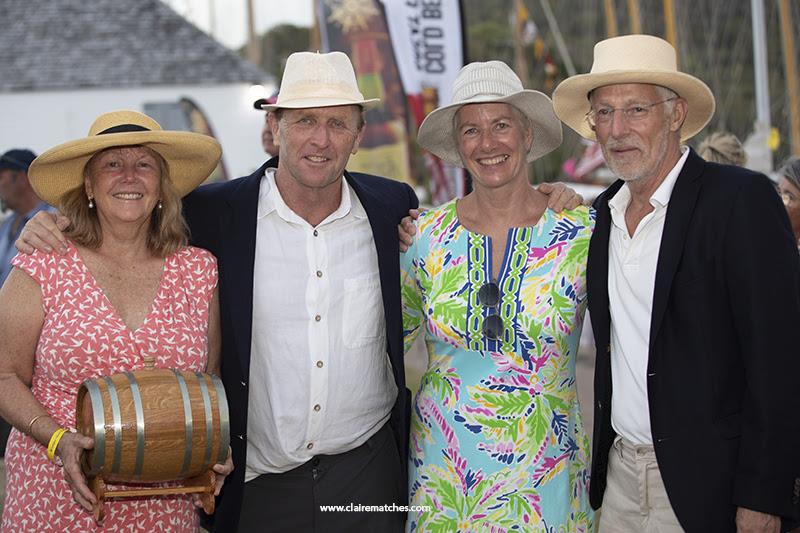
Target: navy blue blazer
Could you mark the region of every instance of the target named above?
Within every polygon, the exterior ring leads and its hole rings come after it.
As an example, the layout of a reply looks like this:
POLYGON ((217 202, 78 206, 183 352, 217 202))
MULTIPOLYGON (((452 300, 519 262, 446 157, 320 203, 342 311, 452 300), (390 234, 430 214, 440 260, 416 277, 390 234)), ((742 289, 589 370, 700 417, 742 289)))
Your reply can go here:
MULTIPOLYGON (((681 525, 688 532, 734 532, 737 505, 788 518, 800 511, 800 397, 797 393, 800 364, 797 332, 800 328, 800 262, 789 221, 774 187, 765 176, 741 168, 707 163, 692 151, 678 177, 668 205, 656 272, 647 369, 648 400, 654 448, 669 499, 681 525)), ((595 509, 601 505, 606 484, 609 450, 615 437, 611 424, 610 317, 608 291, 608 252, 611 218, 608 202, 623 184, 619 180, 596 200, 597 220, 589 251, 587 279, 589 306, 596 345, 595 408, 590 498, 595 509)))
MULTIPOLYGON (((277 167, 277 157, 270 160, 248 177, 200 187, 184 199, 184 211, 191 233, 191 244, 211 251, 219 261, 219 293, 222 336, 221 375, 228 399, 231 417, 231 442, 234 471, 226 480, 213 518, 215 531, 235 531, 238 525, 244 484, 246 456, 249 371, 252 325, 253 289, 257 208, 260 183, 266 168, 277 167)), ((363 205, 372 229, 378 259, 387 335, 387 348, 398 390, 398 397, 389 420, 396 438, 402 466, 401 479, 407 480, 406 468, 410 411, 410 391, 406 388, 403 358, 402 322, 399 274, 399 243, 397 225, 410 209, 419 205, 412 189, 404 183, 366 174, 345 172, 345 177, 363 205)))

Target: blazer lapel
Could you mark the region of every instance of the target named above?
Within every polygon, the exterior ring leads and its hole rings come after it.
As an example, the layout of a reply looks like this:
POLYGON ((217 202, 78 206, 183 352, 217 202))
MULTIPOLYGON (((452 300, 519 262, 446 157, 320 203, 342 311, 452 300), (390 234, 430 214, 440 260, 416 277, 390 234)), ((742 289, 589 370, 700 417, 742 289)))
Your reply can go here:
POLYGON ((679 263, 682 256, 684 244, 701 185, 699 178, 703 170, 704 161, 692 150, 677 179, 668 204, 657 264, 649 344, 651 354, 666 310, 672 283, 679 263))
POLYGON ((230 231, 226 236, 224 257, 227 271, 232 274, 227 277, 227 285, 225 289, 238 353, 243 375, 248 376, 251 345, 252 325, 254 268, 257 212, 259 188, 265 165, 249 177, 242 179, 240 186, 233 190, 227 199, 230 209, 229 213, 231 218, 230 231))
POLYGON ((597 217, 594 231, 590 243, 587 272, 587 291, 592 324, 598 334, 597 339, 608 342, 610 332, 610 320, 608 286, 609 254, 608 256, 611 225, 611 216, 608 202, 619 190, 623 184, 621 180, 610 186, 603 194, 594 205, 597 217))

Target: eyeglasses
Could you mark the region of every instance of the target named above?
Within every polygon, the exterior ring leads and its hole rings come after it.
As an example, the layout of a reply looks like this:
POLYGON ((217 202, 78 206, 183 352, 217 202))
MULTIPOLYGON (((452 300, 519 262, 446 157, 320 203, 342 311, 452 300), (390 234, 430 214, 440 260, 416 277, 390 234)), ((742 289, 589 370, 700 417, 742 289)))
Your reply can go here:
POLYGON ((478 295, 479 302, 484 306, 494 311, 485 318, 482 328, 482 333, 488 338, 492 340, 497 340, 501 338, 504 330, 504 325, 502 319, 498 314, 500 301, 500 291, 498 285, 493 282, 485 283, 479 290, 478 295))
POLYGON ((585 118, 592 128, 596 127, 598 124, 604 126, 610 124, 616 111, 620 111, 628 122, 638 122, 644 120, 649 114, 652 108, 656 106, 676 99, 678 97, 672 97, 665 100, 649 104, 637 104, 622 108, 606 107, 591 110, 586 114, 585 118))
POLYGON ((781 198, 784 205, 787 206, 791 203, 795 203, 797 202, 797 198, 793 195, 789 193, 785 192, 779 192, 779 194, 781 198))

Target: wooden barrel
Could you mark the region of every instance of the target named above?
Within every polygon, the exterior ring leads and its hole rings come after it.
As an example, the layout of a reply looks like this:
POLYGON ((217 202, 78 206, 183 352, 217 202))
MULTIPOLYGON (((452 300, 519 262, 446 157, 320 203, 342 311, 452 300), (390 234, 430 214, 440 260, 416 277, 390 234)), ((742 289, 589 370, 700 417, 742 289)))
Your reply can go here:
POLYGON ((79 388, 77 400, 77 427, 80 432, 94 439, 94 449, 84 454, 83 467, 88 477, 100 476, 108 482, 160 482, 197 476, 216 463, 222 463, 227 459, 230 437, 229 412, 225 393, 220 378, 208 374, 164 369, 148 369, 134 372, 127 372, 85 381, 79 388))

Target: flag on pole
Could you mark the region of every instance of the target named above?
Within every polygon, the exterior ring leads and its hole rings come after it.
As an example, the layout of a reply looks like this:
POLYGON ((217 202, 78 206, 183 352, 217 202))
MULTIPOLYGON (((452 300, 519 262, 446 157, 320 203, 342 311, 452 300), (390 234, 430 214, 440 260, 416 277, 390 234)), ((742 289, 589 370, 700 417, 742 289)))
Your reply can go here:
MULTIPOLYGON (((461 0, 381 0, 397 65, 410 108, 417 128, 428 113, 438 107, 450 103, 452 84, 464 63, 464 41, 462 23, 461 0)), ((431 203, 437 205, 456 197, 464 196, 465 191, 464 170, 443 162, 426 151, 424 157, 431 190, 431 203)))

